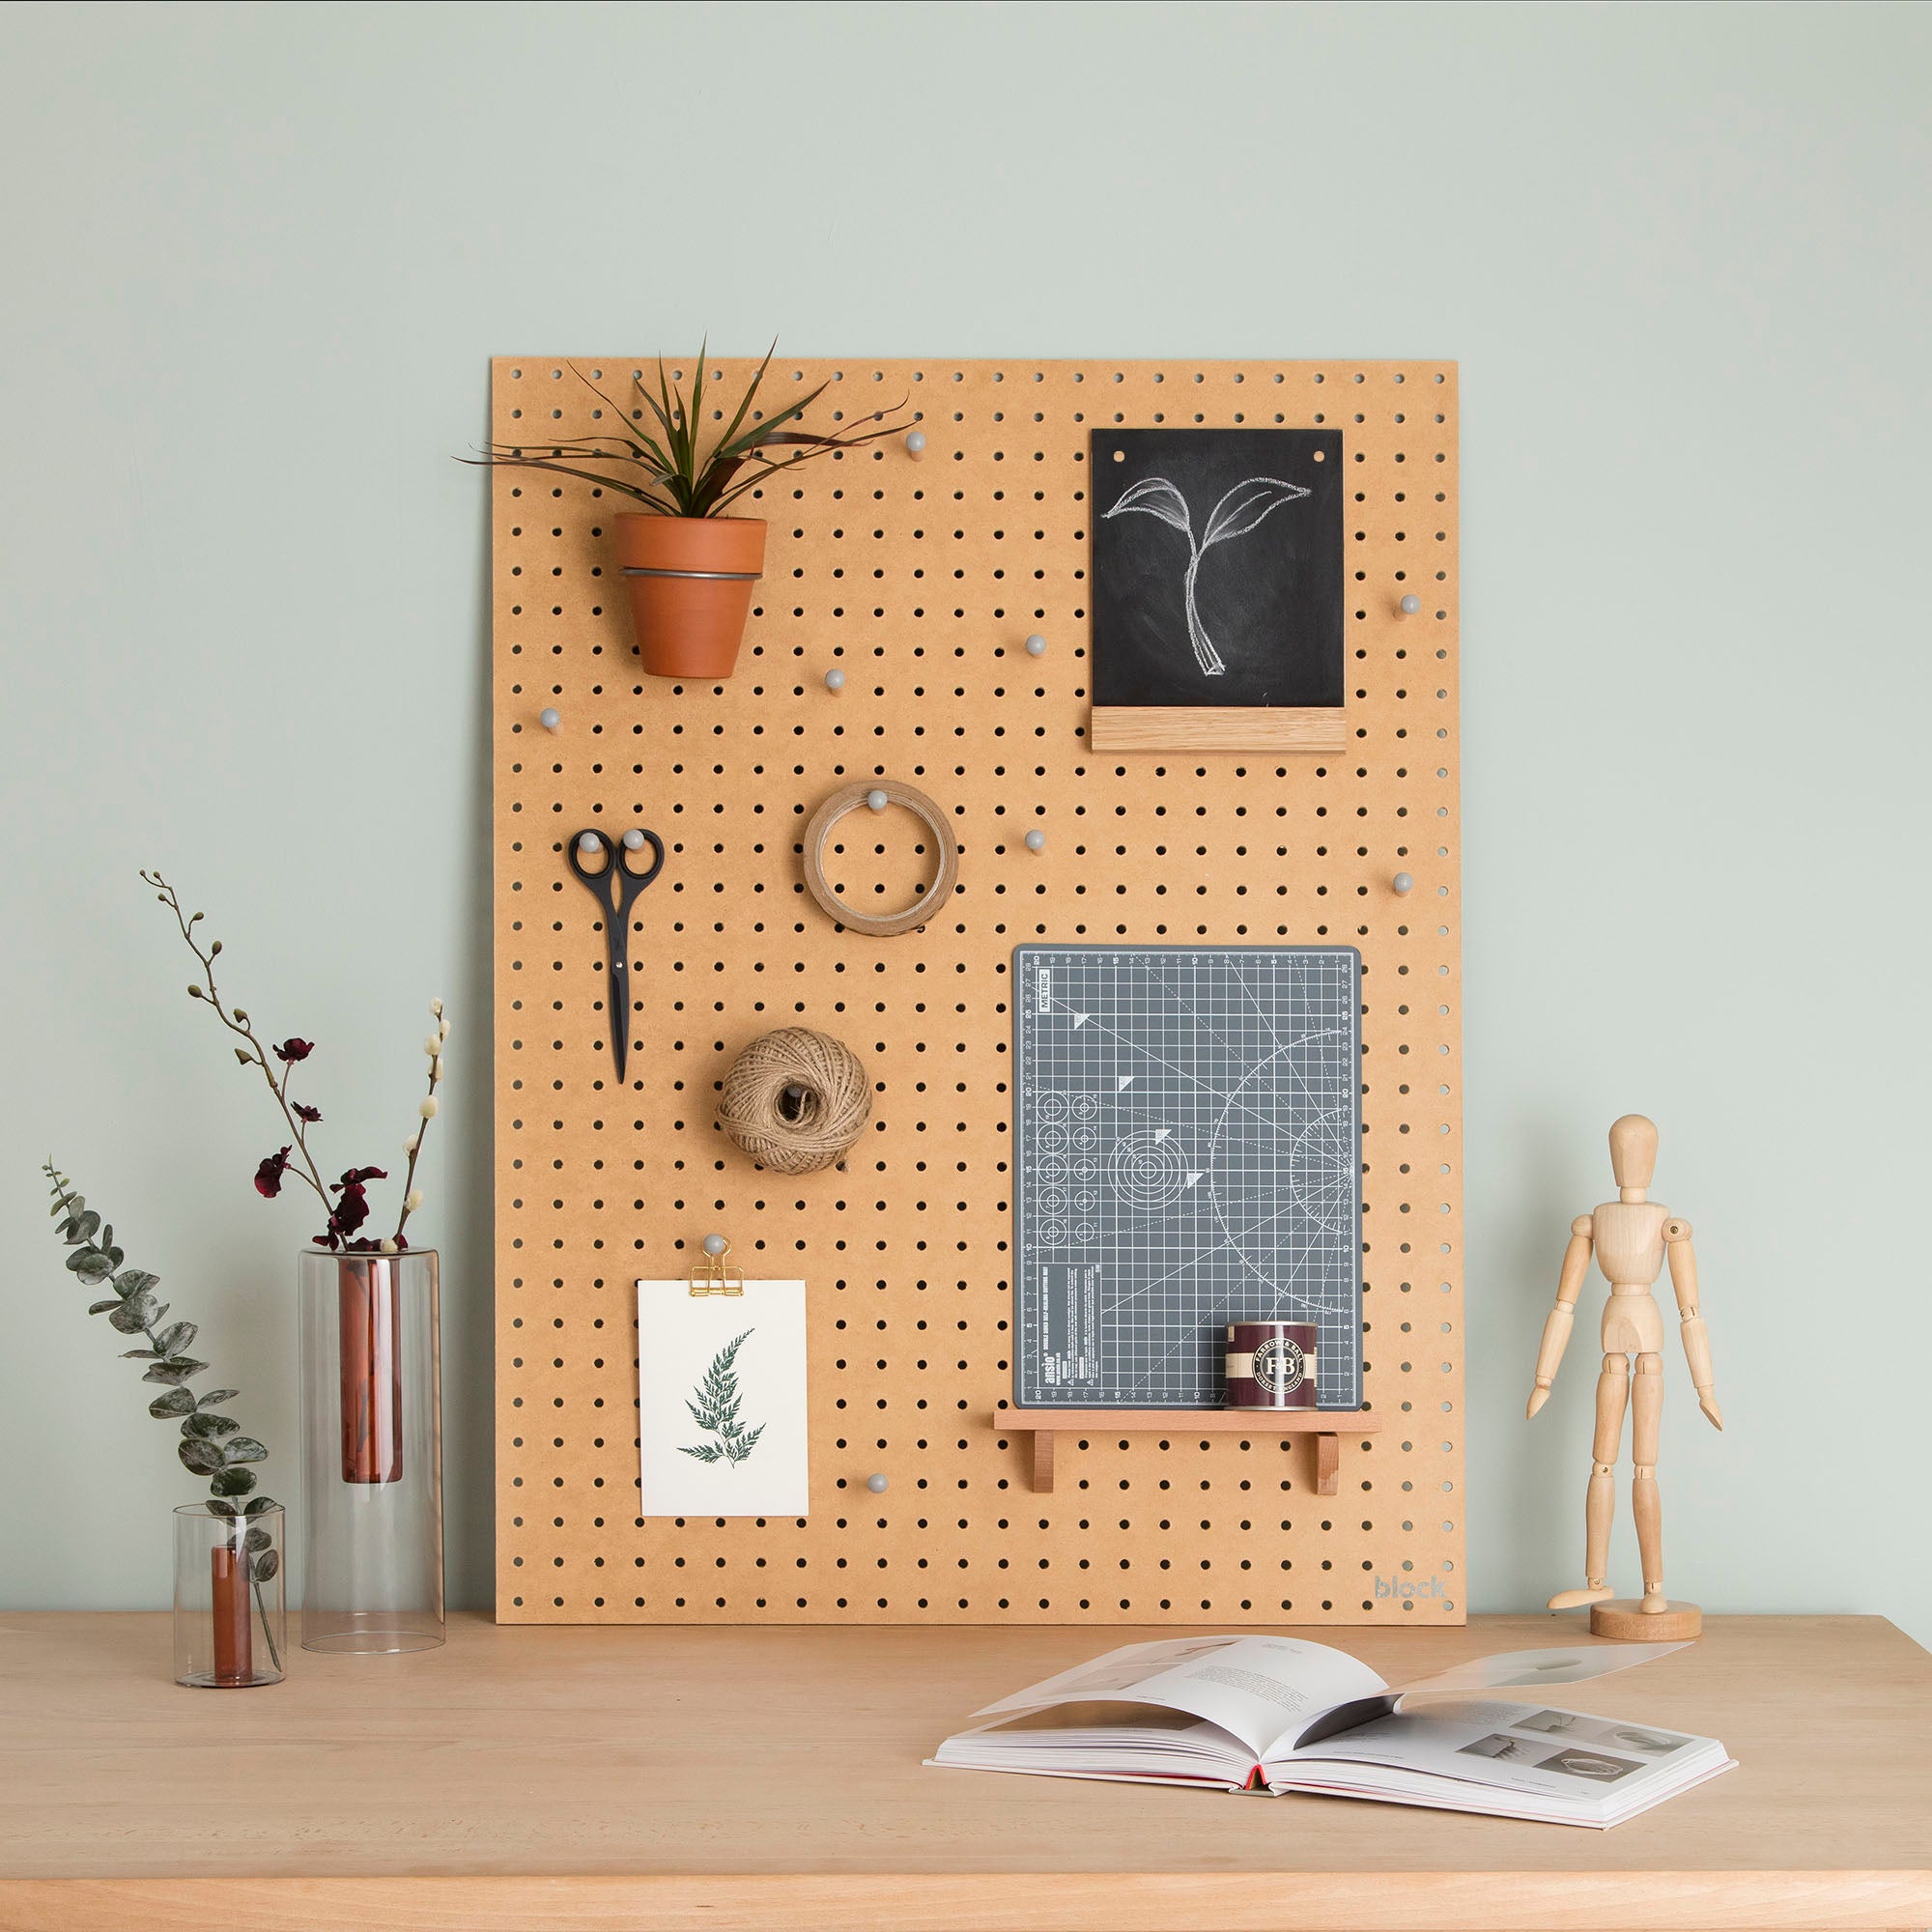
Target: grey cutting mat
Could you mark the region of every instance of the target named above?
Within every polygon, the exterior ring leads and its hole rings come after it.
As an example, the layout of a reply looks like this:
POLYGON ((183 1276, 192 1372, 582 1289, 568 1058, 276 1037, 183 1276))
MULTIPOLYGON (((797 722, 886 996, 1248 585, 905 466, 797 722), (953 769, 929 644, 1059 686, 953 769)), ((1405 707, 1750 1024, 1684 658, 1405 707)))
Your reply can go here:
POLYGON ((1166 948, 1030 946, 1015 949, 1018 1309, 1015 1400, 1019 1406, 1122 1407, 1214 1406, 1222 1403, 1223 1324, 1237 1318, 1311 1321, 1319 1325, 1318 1392, 1321 1408, 1358 1408, 1361 1400, 1359 953, 1352 948, 1166 948))

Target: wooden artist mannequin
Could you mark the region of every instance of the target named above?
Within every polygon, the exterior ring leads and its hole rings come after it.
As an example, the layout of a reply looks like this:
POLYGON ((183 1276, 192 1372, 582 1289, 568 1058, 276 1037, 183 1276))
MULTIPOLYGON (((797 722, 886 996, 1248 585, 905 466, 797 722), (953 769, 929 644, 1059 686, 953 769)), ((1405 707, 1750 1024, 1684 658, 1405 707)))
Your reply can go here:
POLYGON ((1533 1418, 1547 1400, 1571 1333, 1574 1311, 1593 1252, 1611 1288, 1602 1320, 1603 1369, 1598 1382, 1593 1463, 1587 1491, 1585 1586, 1560 1592, 1548 1601, 1552 1611, 1590 1605, 1592 1632, 1602 1636, 1662 1640, 1698 1635, 1702 1615, 1696 1605, 1671 1603, 1663 1596, 1661 1505, 1656 1477, 1662 1402, 1662 1318, 1650 1293, 1667 1255, 1684 1347, 1702 1411, 1721 1430, 1706 1325, 1700 1315, 1690 1224, 1647 1198, 1659 1142, 1655 1124, 1640 1115, 1627 1115, 1609 1128, 1609 1145, 1619 1199, 1573 1221, 1553 1309, 1546 1321, 1526 1414, 1533 1418), (1626 1411, 1633 1399, 1633 1508, 1645 1585, 1641 1601, 1611 1602, 1605 1578, 1614 1504, 1613 1479, 1626 1411))

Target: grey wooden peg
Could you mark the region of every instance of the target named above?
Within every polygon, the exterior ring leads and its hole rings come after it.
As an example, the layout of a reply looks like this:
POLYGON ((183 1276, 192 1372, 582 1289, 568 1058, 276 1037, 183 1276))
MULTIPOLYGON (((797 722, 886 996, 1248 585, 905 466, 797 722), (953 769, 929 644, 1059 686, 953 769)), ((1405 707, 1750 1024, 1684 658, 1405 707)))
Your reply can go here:
POLYGON ((1036 853, 1043 850, 1046 841, 1044 833, 1037 829, 1027 832, 1024 842, 1029 850, 1036 853))
POLYGON ((587 857, 596 855, 601 850, 598 836, 593 832, 587 831, 580 835, 578 841, 578 850, 587 857))
POLYGON ((1413 890, 1414 882, 1411 874, 1405 870, 1394 875, 1392 882, 1393 889, 1398 895, 1406 895, 1413 890))
POLYGON ((540 712, 539 722, 546 730, 554 733, 560 729, 561 721, 559 712, 554 708, 547 707, 540 712))
POLYGON ((836 693, 843 689, 846 679, 846 674, 842 668, 835 667, 824 672, 824 685, 830 691, 836 693))
POLYGON ((907 433, 904 440, 908 454, 915 460, 922 460, 926 448, 926 438, 923 430, 915 429, 907 433))
POLYGON ((1403 596, 1400 601, 1399 608, 1401 614, 1407 616, 1417 614, 1421 608, 1421 601, 1417 595, 1410 593, 1403 596))
POLYGON ((882 1473, 872 1473, 867 1480, 867 1487, 869 1492, 876 1494, 884 1493, 890 1488, 887 1476, 882 1473))
POLYGON ((1028 637, 1025 641, 1025 649, 1029 655, 1037 658, 1044 655, 1047 648, 1047 642, 1044 637, 1037 633, 1028 637))
POLYGON ((710 1234, 703 1238, 702 1247, 704 1253, 714 1259, 722 1256, 729 1245, 723 1236, 718 1234, 710 1234))
POLYGON ((622 834, 622 842, 625 848, 632 851, 640 850, 645 842, 645 834, 640 830, 633 827, 622 834))
POLYGON ((872 789, 867 795, 866 802, 869 810, 875 812, 884 811, 890 802, 888 794, 883 789, 872 789))

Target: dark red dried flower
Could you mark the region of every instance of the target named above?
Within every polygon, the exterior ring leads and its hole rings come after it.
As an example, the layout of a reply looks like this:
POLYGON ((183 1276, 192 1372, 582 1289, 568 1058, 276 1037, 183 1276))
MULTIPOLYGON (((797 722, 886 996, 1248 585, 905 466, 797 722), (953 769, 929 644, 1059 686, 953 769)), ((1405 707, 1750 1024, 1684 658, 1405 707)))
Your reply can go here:
POLYGON ((292 1103, 294 1113, 307 1124, 320 1123, 323 1118, 319 1109, 299 1102, 292 1103))
POLYGON ((330 1210, 328 1232, 323 1240, 331 1248, 348 1241, 365 1222, 370 1211, 364 1184, 370 1179, 387 1179, 385 1171, 372 1167, 347 1170, 339 1182, 332 1184, 331 1191, 339 1194, 341 1198, 330 1210))
POLYGON ((277 1059, 286 1065, 305 1061, 314 1050, 314 1043, 295 1037, 271 1048, 277 1059))
POLYGON ((266 1157, 259 1163, 253 1183, 258 1193, 265 1198, 273 1199, 279 1195, 291 1150, 285 1145, 275 1153, 266 1157))

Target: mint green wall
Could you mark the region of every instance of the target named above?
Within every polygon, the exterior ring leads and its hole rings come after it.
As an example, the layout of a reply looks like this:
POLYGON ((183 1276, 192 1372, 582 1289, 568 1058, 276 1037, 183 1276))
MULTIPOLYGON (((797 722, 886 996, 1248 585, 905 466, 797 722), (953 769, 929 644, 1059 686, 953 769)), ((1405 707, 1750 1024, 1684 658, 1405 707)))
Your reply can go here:
POLYGON ((1607 1191, 1606 1122, 1640 1108, 1664 1129, 1657 1194, 1695 1220, 1729 1433, 1705 1430, 1673 1359, 1662 1474, 1674 1585, 1720 1609, 1878 1609, 1932 1639, 1924 1461, 1927 891, 1928 118, 1932 11, 1921 7, 37 6, 0 14, 0 634, 6 668, 3 1206, 12 1235, 0 1372, 0 1606, 157 1605, 169 1588, 164 1509, 193 1492, 46 1234, 36 1169, 51 1149, 195 1319, 248 1427, 292 1444, 291 1253, 314 1217, 248 1188, 271 1122, 211 1024, 136 866, 168 869, 227 942, 231 989, 270 1026, 321 1041, 313 1077, 337 1163, 396 1155, 412 1108, 428 995, 451 1004, 450 1096, 426 1163, 427 1225, 445 1249, 452 1595, 487 1602, 490 1571, 487 630, 483 483, 448 457, 484 434, 487 356, 669 344, 950 354, 1453 355, 1463 362, 1470 1571, 1478 1607, 1523 1607, 1577 1575, 1594 1357, 1588 1326, 1533 1433, 1520 1410, 1569 1218, 1607 1191))

